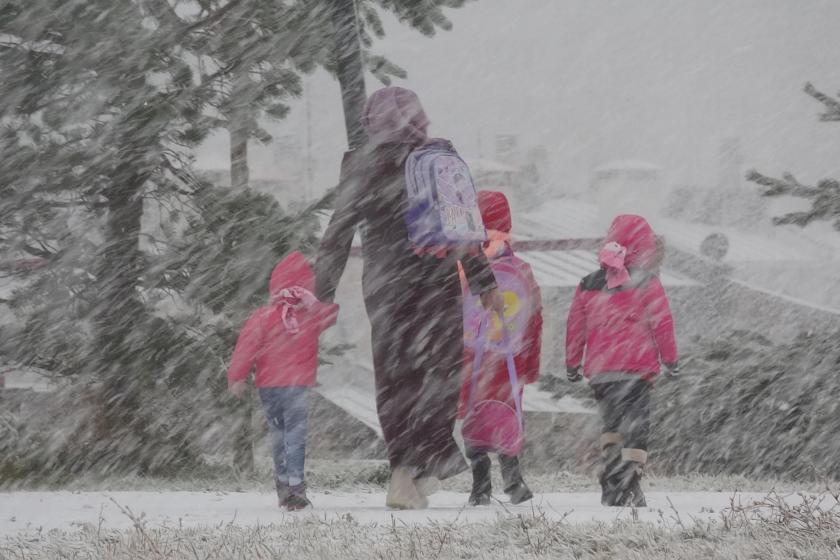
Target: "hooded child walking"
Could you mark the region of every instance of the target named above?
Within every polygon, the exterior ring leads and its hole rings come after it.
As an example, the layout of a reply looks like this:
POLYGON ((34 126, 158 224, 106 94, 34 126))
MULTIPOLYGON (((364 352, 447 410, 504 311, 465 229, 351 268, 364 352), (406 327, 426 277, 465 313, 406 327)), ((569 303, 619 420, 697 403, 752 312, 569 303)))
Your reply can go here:
POLYGON ((298 252, 293 252, 283 259, 275 268, 271 276, 269 303, 253 312, 242 328, 231 360, 227 376, 230 391, 239 398, 247 391, 247 378, 255 368, 255 382, 266 416, 270 433, 275 471, 275 482, 279 506, 291 510, 299 510, 311 505, 307 497, 304 478, 305 440, 307 431, 308 399, 309 388, 315 385, 318 361, 318 343, 320 334, 336 322, 338 305, 321 303, 313 294, 315 281, 313 271, 304 256, 298 252))
POLYGON ((600 480, 602 488, 602 504, 610 506, 646 506, 640 480, 646 462, 650 427, 650 391, 663 363, 669 376, 675 376, 678 372, 674 325, 668 299, 658 276, 662 257, 662 248, 649 224, 641 216, 621 215, 614 219, 599 255, 600 270, 584 278, 576 290, 567 321, 566 352, 567 376, 573 382, 586 378, 593 390, 604 423, 600 440, 603 464, 600 480))
MULTIPOLYGON (((506 356, 497 352, 483 352, 475 388, 472 385, 472 372, 477 353, 468 345, 465 349, 465 375, 459 403, 459 418, 463 419, 469 414, 470 404, 491 401, 505 403, 512 410, 516 409, 515 397, 521 405, 524 385, 536 382, 539 376, 542 328, 543 320, 542 316, 541 293, 529 265, 514 255, 510 240, 512 224, 509 202, 502 192, 479 191, 478 203, 489 238, 483 250, 491 264, 503 262, 514 270, 516 275, 523 280, 526 293, 518 294, 505 290, 505 285, 499 284, 507 304, 505 314, 508 321, 504 328, 512 327, 517 323, 510 317, 521 312, 523 329, 518 351, 513 356, 516 371, 517 387, 516 396, 510 380, 506 356)), ((489 505, 491 498, 491 486, 489 449, 472 447, 468 444, 465 451, 473 473, 473 486, 469 501, 470 505, 489 505)), ((518 456, 498 452, 505 493, 515 505, 534 497, 522 477, 518 456)), ((469 290, 464 283, 464 293, 469 290)))

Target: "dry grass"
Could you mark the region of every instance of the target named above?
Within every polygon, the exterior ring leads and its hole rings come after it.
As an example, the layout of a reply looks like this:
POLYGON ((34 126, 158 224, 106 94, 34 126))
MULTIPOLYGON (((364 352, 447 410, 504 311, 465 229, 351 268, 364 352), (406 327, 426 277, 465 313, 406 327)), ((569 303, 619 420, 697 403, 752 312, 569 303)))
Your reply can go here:
POLYGON ((834 535, 838 555, 840 555, 840 492, 829 489, 819 495, 799 493, 788 499, 775 492, 770 493, 762 499, 745 504, 739 502, 733 497, 729 507, 722 512, 721 516, 724 529, 740 531, 751 535, 757 530, 769 528, 784 535, 785 539, 803 546, 827 535, 834 535))
POLYGON ((283 524, 243 527, 230 523, 195 529, 175 527, 149 527, 131 511, 123 510, 135 527, 126 531, 105 530, 100 526, 83 526, 77 531, 21 534, 0 543, 0 558, 17 560, 41 558, 54 559, 221 559, 286 558, 299 560, 320 559, 460 559, 475 558, 490 559, 515 558, 664 560, 701 558, 786 560, 791 558, 836 559, 840 554, 840 501, 835 493, 817 496, 803 495, 789 502, 776 493, 749 505, 733 502, 717 522, 685 523, 677 511, 661 514, 658 524, 631 522, 576 524, 550 519, 539 512, 527 515, 511 515, 489 523, 449 523, 405 524, 394 520, 389 524, 364 524, 349 516, 328 520, 309 517, 283 524))

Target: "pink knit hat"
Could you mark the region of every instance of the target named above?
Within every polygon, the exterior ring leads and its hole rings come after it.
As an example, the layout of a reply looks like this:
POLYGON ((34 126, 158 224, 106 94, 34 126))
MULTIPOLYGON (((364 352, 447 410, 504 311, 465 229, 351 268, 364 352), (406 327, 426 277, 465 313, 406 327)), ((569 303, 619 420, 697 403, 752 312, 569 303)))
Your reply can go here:
POLYGON ((599 252, 598 257, 601 265, 605 267, 607 274, 607 287, 610 289, 615 289, 630 280, 630 275, 625 265, 625 261, 627 253, 627 249, 613 240, 604 245, 599 252))

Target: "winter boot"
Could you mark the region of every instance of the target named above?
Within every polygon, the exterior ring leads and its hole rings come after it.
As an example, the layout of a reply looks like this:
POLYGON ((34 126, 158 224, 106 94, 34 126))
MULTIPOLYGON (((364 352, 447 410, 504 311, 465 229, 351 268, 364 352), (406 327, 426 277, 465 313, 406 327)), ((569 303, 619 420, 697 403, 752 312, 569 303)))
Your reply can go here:
POLYGON ((290 493, 289 487, 288 483, 284 483, 275 477, 275 486, 278 499, 278 507, 285 507, 285 501, 290 493))
POLYGON ((303 483, 297 485, 289 486, 289 491, 288 495, 284 501, 283 504, 288 511, 298 511, 312 506, 312 503, 307 499, 305 484, 303 483))
POLYGON ((393 469, 386 497, 386 506, 395 509, 425 509, 428 505, 428 500, 419 491, 415 484, 414 477, 412 470, 406 467, 397 467, 393 469))
POLYGON ((473 484, 471 493, 468 504, 473 506, 488 505, 491 503, 491 493, 492 491, 490 474, 491 464, 490 458, 485 454, 481 454, 471 460, 471 464, 473 477, 473 484))
POLYGON ((640 484, 643 468, 639 463, 633 462, 626 462, 623 467, 620 477, 617 483, 618 488, 616 501, 615 505, 623 507, 646 507, 646 501, 640 484))
POLYGON ((640 483, 647 457, 647 451, 639 449, 628 449, 624 448, 622 452, 623 465, 617 477, 617 484, 619 491, 616 501, 616 505, 627 507, 646 507, 646 501, 640 483))
POLYGON ((501 465, 502 475, 505 485, 504 491, 510 498, 511 503, 515 505, 525 502, 533 498, 533 494, 525 483, 521 473, 518 457, 514 456, 508 456, 500 454, 499 459, 501 465))
POLYGON ((440 481, 438 478, 431 476, 422 476, 414 479, 415 486, 421 495, 427 497, 439 491, 441 486, 440 481))
POLYGON ((601 504, 605 506, 612 506, 617 505, 617 501, 620 490, 617 477, 621 469, 622 458, 621 447, 622 437, 619 433, 611 432, 602 433, 600 440, 602 452, 602 458, 603 462, 602 469, 599 475, 599 481, 602 489, 601 504))
POLYGON ((510 502, 515 505, 517 505, 532 499, 533 495, 528 486, 522 481, 512 486, 506 487, 504 491, 510 498, 510 502))

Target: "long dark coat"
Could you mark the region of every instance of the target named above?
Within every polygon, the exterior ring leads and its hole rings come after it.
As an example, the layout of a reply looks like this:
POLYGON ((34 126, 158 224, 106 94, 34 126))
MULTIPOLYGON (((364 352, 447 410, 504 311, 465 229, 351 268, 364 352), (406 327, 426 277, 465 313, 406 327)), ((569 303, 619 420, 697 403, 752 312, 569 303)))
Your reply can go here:
POLYGON ((466 251, 443 258, 417 255, 409 242, 404 217, 406 207, 404 165, 410 146, 395 144, 363 147, 345 155, 335 211, 321 244, 316 264, 316 295, 322 301, 332 301, 347 260, 356 228, 361 230, 363 263, 363 296, 371 325, 377 408, 392 468, 402 466, 415 469, 417 476, 449 477, 468 468, 452 436, 457 410, 463 354, 463 327, 461 293, 457 264, 461 259, 473 294, 495 288, 495 279, 482 250, 466 251))

